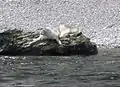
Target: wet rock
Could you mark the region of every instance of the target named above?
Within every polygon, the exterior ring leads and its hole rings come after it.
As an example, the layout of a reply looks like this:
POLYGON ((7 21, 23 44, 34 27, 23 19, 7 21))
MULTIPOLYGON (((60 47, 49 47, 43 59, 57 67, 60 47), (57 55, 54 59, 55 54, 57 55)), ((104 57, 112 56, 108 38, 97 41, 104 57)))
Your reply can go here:
POLYGON ((89 41, 91 40, 85 36, 81 33, 75 34, 77 35, 70 34, 64 38, 60 38, 60 39, 63 44, 64 45, 60 45, 55 41, 57 40, 47 39, 36 41, 36 42, 29 45, 30 42, 34 39, 39 37, 39 33, 31 32, 24 32, 21 30, 13 29, 15 30, 8 30, 4 32, 0 33, 0 55, 43 55, 41 56, 46 55, 50 55, 54 56, 63 55, 69 56, 67 55, 93 55, 98 53, 97 47, 95 43, 89 41))

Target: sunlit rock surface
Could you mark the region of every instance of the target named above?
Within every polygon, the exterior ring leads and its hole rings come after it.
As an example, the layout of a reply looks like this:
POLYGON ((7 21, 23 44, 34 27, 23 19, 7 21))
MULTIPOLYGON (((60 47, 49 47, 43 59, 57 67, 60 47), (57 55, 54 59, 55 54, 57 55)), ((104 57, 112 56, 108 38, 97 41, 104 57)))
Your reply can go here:
POLYGON ((59 45, 56 41, 56 40, 47 39, 41 40, 39 40, 31 44, 28 44, 33 41, 33 39, 37 38, 39 37, 39 33, 31 32, 24 32, 21 30, 15 29, 13 30, 8 30, 1 33, 0 34, 0 54, 3 55, 50 55, 54 56, 59 55, 80 55, 78 54, 87 55, 91 55, 96 54, 98 53, 97 48, 95 43, 89 41, 91 40, 85 36, 81 33, 76 34, 72 35, 72 33, 70 36, 70 34, 64 38, 62 38, 60 39, 63 44, 64 45, 59 45))

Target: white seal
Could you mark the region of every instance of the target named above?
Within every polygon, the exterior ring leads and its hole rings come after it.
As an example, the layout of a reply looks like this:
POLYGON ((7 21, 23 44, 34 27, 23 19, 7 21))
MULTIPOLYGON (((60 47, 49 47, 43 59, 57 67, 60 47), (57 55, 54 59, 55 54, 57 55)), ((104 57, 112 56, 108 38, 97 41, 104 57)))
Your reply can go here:
POLYGON ((44 28, 46 29, 41 30, 39 37, 35 39, 33 39, 33 41, 29 43, 29 45, 36 42, 37 41, 47 39, 53 39, 57 41, 58 43, 58 44, 62 45, 62 44, 59 38, 59 34, 53 30, 49 27, 44 28))
POLYGON ((33 39, 33 41, 28 44, 36 43, 34 42, 45 39, 54 39, 59 43, 57 44, 62 45, 62 41, 61 43, 60 38, 64 38, 65 37, 69 34, 77 34, 81 32, 82 31, 78 28, 73 27, 68 25, 61 24, 57 29, 58 30, 55 30, 49 27, 45 27, 47 28, 41 30, 39 37, 35 39, 33 39))
MULTIPOLYGON (((41 35, 47 36, 46 37, 46 38, 51 39, 55 39, 58 43, 58 44, 62 45, 62 44, 59 38, 59 33, 54 31, 54 30, 49 27, 45 28, 47 29, 42 30, 41 35)), ((41 37, 41 39, 42 39, 42 38, 41 37)))

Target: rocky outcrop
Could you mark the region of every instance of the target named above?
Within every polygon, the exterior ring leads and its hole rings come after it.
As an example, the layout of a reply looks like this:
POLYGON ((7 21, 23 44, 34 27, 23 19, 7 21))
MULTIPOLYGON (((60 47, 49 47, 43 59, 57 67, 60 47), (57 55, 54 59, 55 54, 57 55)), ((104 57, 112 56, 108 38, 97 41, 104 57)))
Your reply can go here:
POLYGON ((36 42, 29 45, 30 42, 34 39, 39 37, 39 33, 31 32, 26 32, 26 33, 21 30, 13 29, 15 30, 8 30, 4 32, 0 33, 0 55, 43 55, 41 56, 46 55, 58 56, 63 55, 61 56, 66 55, 66 56, 71 55, 93 55, 98 53, 97 47, 95 43, 89 41, 91 40, 85 36, 81 33, 75 34, 70 34, 64 38, 61 38, 61 43, 62 41, 63 45, 59 45, 56 41, 56 40, 47 39, 43 40, 36 41, 36 42))

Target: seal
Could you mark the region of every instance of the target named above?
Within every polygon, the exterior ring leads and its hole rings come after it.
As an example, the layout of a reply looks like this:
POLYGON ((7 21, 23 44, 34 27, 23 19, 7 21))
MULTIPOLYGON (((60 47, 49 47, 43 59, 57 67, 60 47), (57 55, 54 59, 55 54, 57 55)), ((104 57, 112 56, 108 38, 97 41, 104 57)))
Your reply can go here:
MULTIPOLYGON (((50 39, 54 39, 59 43, 57 44, 62 45, 62 43, 59 38, 59 34, 49 27, 45 28, 47 29, 42 30, 41 35, 45 35, 46 37, 46 38, 50 39)), ((43 39, 42 37, 41 39, 43 39)), ((44 38, 45 40, 45 37, 44 38)))
POLYGON ((74 34, 72 35, 77 34, 78 34, 82 31, 78 28, 77 28, 67 25, 62 24, 56 29, 58 30, 55 30, 49 27, 45 27, 47 28, 41 30, 39 37, 35 39, 33 39, 33 41, 28 44, 36 43, 34 42, 45 39, 52 39, 56 40, 59 45, 62 45, 62 43, 60 39, 61 38, 63 38, 70 34, 74 34))
POLYGON ((41 30, 40 33, 39 37, 35 39, 33 39, 33 41, 28 44, 30 45, 40 40, 48 39, 52 39, 56 40, 59 45, 62 45, 62 43, 59 38, 59 34, 53 30, 49 27, 45 27, 47 28, 41 30))

